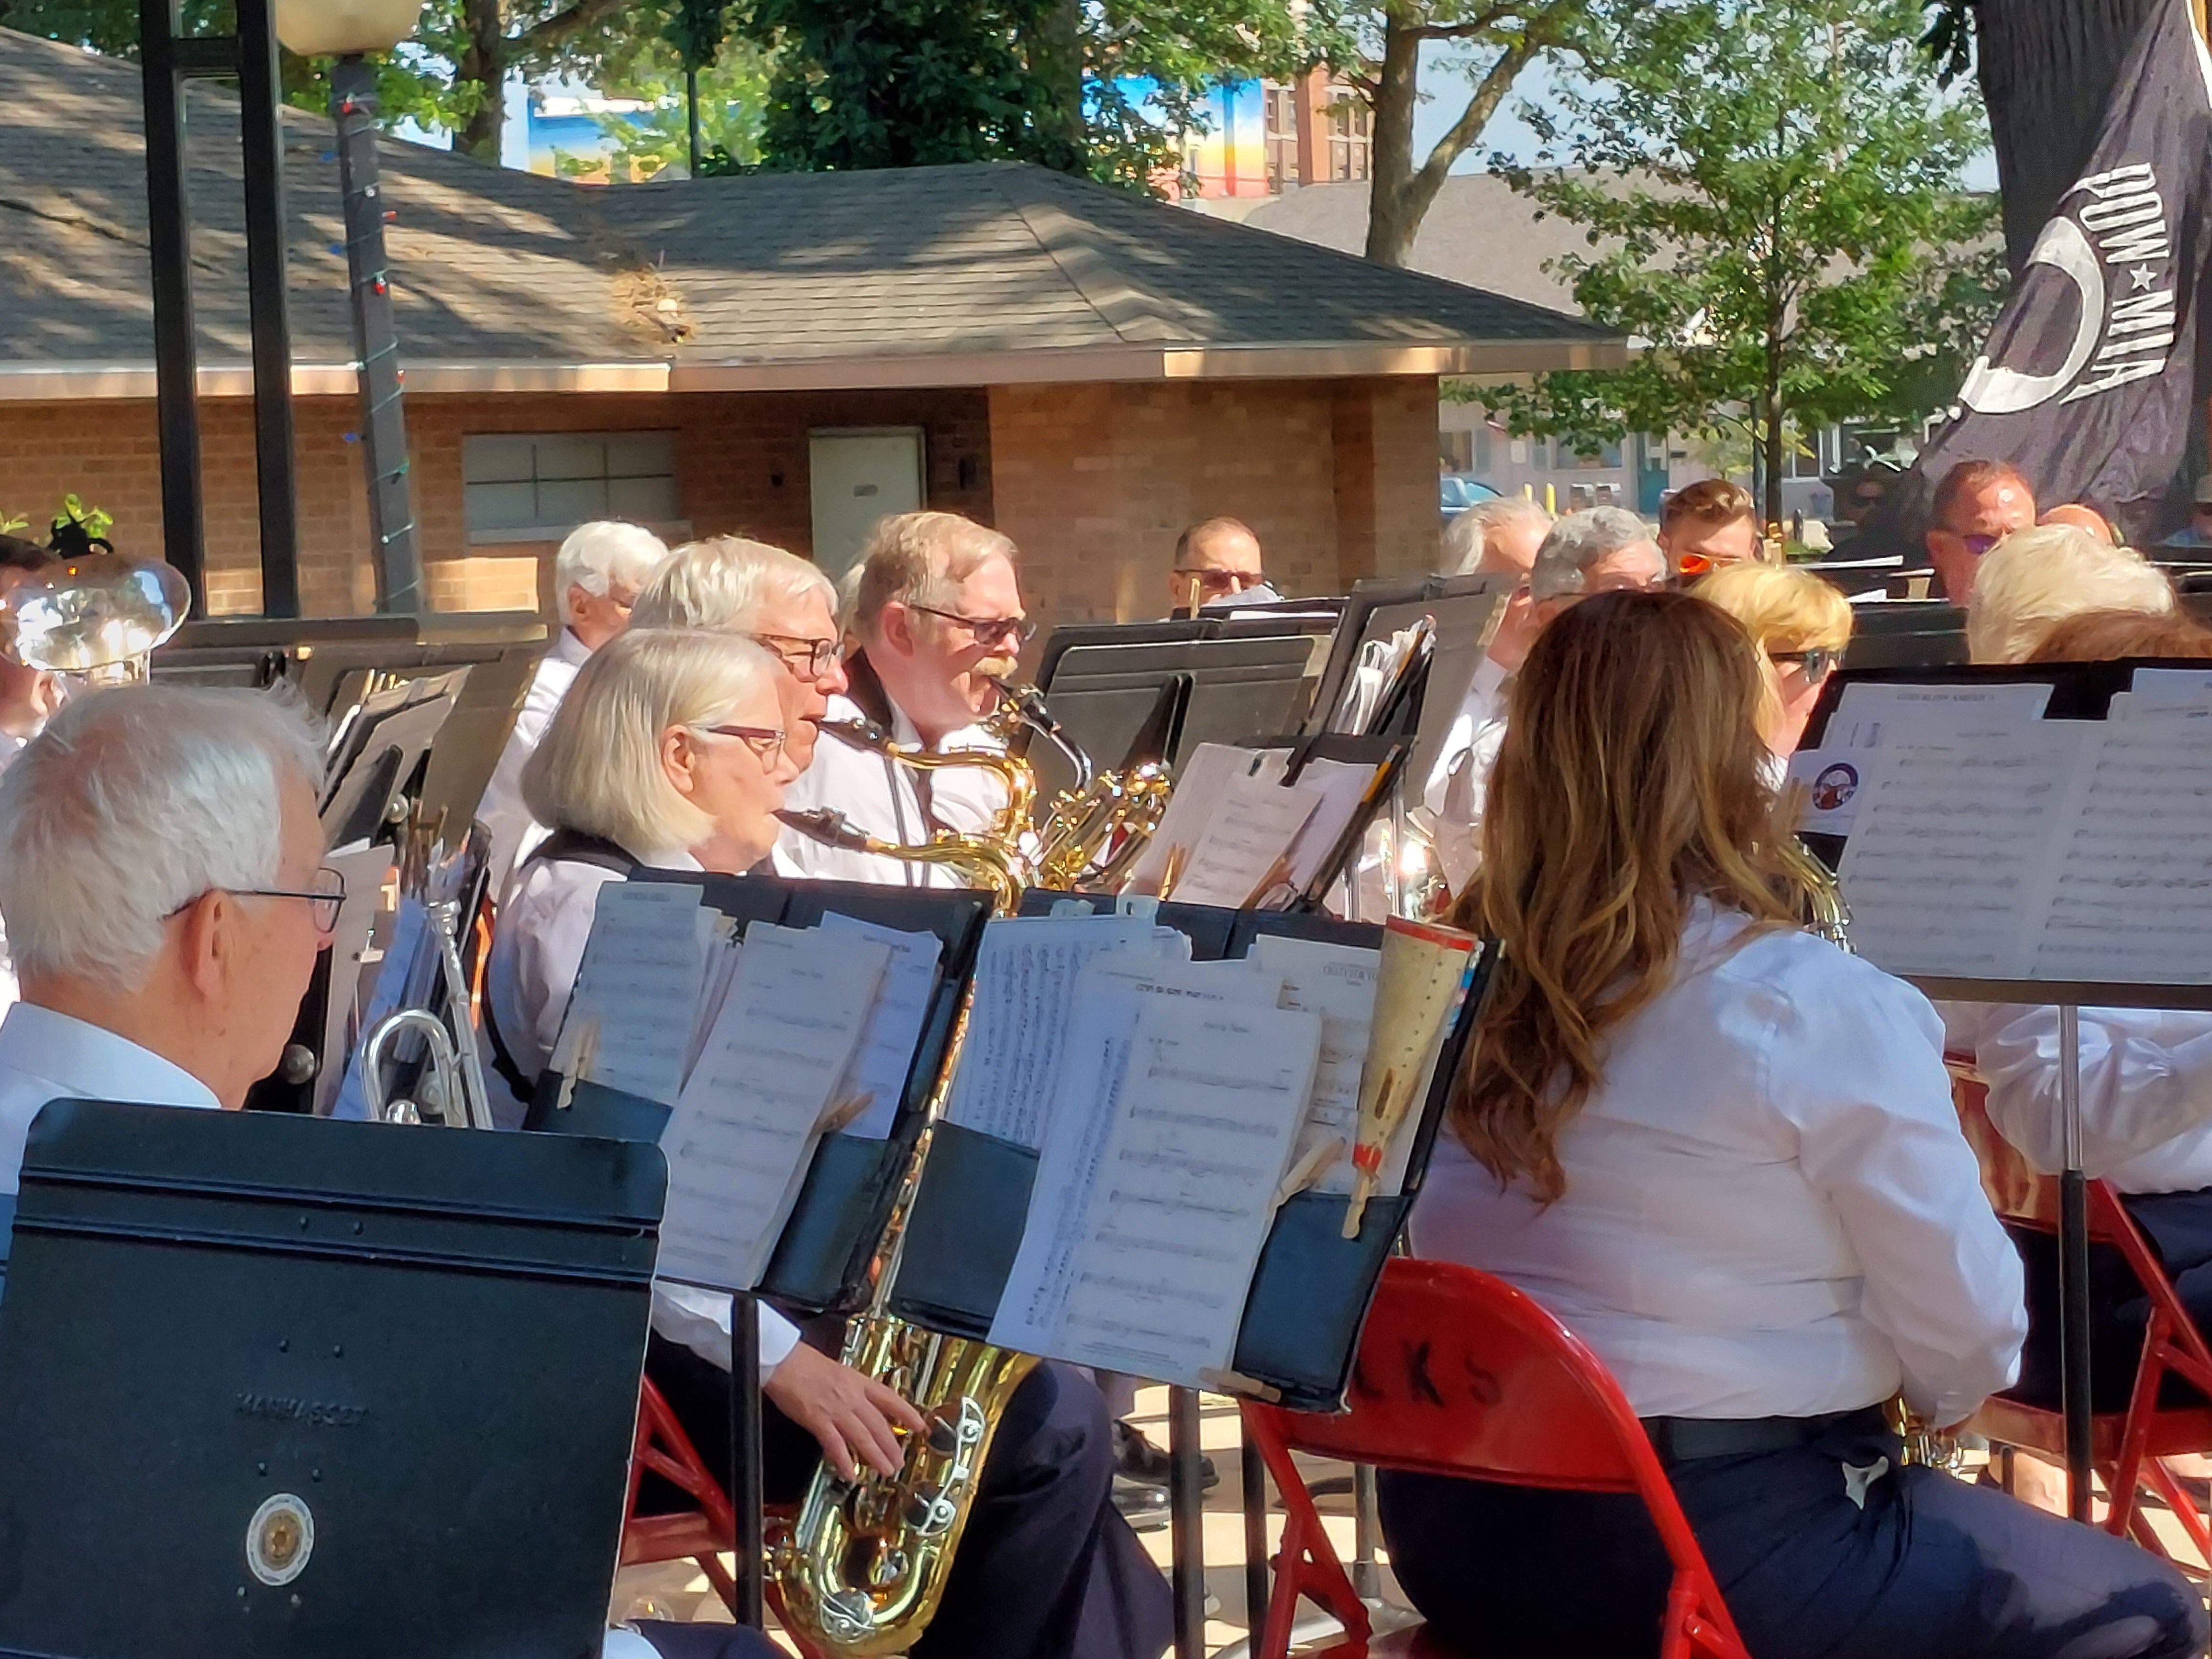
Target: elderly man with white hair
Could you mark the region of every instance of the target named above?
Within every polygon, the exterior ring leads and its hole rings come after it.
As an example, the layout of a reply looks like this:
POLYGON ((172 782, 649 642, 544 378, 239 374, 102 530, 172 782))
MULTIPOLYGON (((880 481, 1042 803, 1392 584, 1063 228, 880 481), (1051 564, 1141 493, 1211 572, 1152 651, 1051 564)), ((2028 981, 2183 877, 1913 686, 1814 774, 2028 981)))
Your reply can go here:
MULTIPOLYGON (((15 945, 23 997, 0 1022, 0 1193, 17 1190, 28 1127, 49 1100, 73 1097, 198 1109, 239 1109, 251 1085, 276 1067, 344 894, 342 879, 324 866, 325 842, 316 811, 321 744, 307 720, 278 696, 231 690, 154 686, 91 694, 68 703, 0 780, 0 910, 15 945)), ((779 1651, 757 1632, 643 1622, 607 1635, 604 1659, 772 1659, 779 1651)))
POLYGON ((538 664, 477 813, 490 834, 492 891, 500 893, 514 865, 548 832, 532 819, 521 794, 521 772, 579 669, 592 652, 629 626, 631 608, 667 556, 667 548, 653 532, 633 524, 611 520, 585 523, 566 538, 554 558, 553 585, 562 628, 538 664))
MULTIPOLYGON (((1501 621, 1486 668, 1497 665, 1486 684, 1482 676, 1455 725, 1425 785, 1423 800, 1445 878, 1455 892, 1462 890, 1478 862, 1480 826, 1488 779, 1503 740, 1506 720, 1507 684, 1545 624, 1583 598, 1610 591, 1658 587, 1666 576, 1666 562, 1648 526, 1631 512, 1599 507, 1568 514, 1549 526, 1529 557, 1522 612, 1501 621)), ((1496 564, 1477 568, 1512 568, 1503 545, 1496 564)), ((1529 520, 1518 515, 1519 536, 1526 538, 1529 520)), ((1486 527, 1483 558, 1489 558, 1490 531, 1486 527)))
POLYGON ((2154 616, 2172 614, 2179 603, 2167 576, 2134 550, 2112 545, 2077 526, 2057 524, 2014 531, 1978 562, 1965 629, 1971 662, 2013 665, 2027 661, 2057 623, 2086 612, 2134 611, 2154 616))

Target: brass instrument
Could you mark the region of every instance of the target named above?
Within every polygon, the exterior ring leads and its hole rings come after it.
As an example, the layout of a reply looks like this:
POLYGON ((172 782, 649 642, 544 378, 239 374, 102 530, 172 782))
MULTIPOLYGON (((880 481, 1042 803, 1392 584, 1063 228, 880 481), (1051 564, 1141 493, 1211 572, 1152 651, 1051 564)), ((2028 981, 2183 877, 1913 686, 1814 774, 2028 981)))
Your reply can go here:
MULTIPOLYGON (((918 771, 979 769, 993 772, 1001 778, 1008 798, 989 832, 989 840, 1001 847, 1013 847, 1028 828, 1036 792, 1034 773, 1025 762, 1000 750, 981 748, 938 751, 896 743, 881 726, 865 720, 821 721, 819 731, 853 747, 880 754, 895 763, 918 771)), ((905 852, 894 852, 890 856, 909 857, 905 852)))
POLYGON ((27 666, 42 672, 72 674, 99 686, 141 684, 149 678, 151 652, 171 637, 190 615, 191 592, 181 573, 161 561, 126 557, 109 550, 67 559, 13 591, 5 606, 14 623, 15 658, 27 666))
POLYGON ((1810 914, 1804 921, 1808 930, 1849 953, 1856 953, 1850 935, 1850 915, 1836 876, 1795 836, 1784 836, 1777 849, 1782 862, 1806 887, 1810 914))
POLYGON ((1033 884, 1055 890, 1118 890, 1164 817, 1173 786, 1172 771, 1160 760, 1102 773, 1053 715, 1038 688, 994 679, 1002 701, 992 723, 1007 738, 1022 726, 1043 738, 1067 758, 1076 775, 1073 786, 1053 797, 1024 848, 1033 884))
MULTIPOLYGON (((426 903, 426 924, 438 952, 437 970, 441 982, 446 1012, 443 1018, 428 1008, 402 1008, 376 1024, 362 1042, 362 1083, 372 1120, 383 1122, 422 1123, 427 1110, 446 1126, 490 1129, 495 1127, 470 1014, 470 986, 460 960, 457 934, 460 906, 452 900, 426 903), (416 1090, 420 1100, 388 1095, 384 1073, 386 1051, 404 1031, 414 1031, 426 1045, 429 1091, 416 1090)), ((404 971, 404 963, 389 965, 404 971)))
MULTIPOLYGON (((908 1442, 901 1474, 888 1479, 861 1465, 858 1480, 844 1482, 825 1463, 817 1469, 794 1520, 773 1532, 766 1561, 781 1591, 781 1620, 805 1645, 849 1656, 904 1653, 920 1638, 939 1606, 997 1427, 1012 1395, 1036 1359, 974 1340, 929 1332, 887 1312, 910 1210, 967 1029, 963 1006, 927 1108, 926 1119, 878 1248, 872 1304, 849 1325, 841 1357, 848 1366, 894 1389, 921 1412, 927 1432, 908 1442)), ((1004 843, 944 832, 918 847, 888 843, 849 828, 840 812, 823 811, 779 813, 783 823, 835 846, 906 860, 963 867, 994 892, 994 915, 1012 915, 1022 891, 1013 858, 1004 843)))

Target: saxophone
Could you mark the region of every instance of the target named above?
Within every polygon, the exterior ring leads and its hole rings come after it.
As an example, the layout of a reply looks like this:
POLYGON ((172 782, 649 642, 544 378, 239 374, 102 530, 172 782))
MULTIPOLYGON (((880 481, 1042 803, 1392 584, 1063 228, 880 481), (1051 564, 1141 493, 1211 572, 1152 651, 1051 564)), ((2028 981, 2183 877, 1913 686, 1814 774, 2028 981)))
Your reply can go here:
POLYGON ((1849 953, 1856 954, 1850 938, 1850 913, 1835 874, 1795 835, 1784 835, 1777 849, 1784 866, 1803 886, 1808 914, 1805 924, 1808 931, 1849 953))
POLYGON ((991 725, 1007 741, 1023 727, 1048 741, 1067 759, 1076 775, 1072 787, 1057 793, 1023 844, 1033 884, 1062 891, 1084 887, 1109 891, 1118 890, 1163 818, 1173 788, 1172 772, 1164 761, 1150 761, 1099 774, 1088 755, 1052 714, 1038 688, 994 679, 1001 701, 991 725))
MULTIPOLYGON (((965 837, 969 844, 1013 848, 1029 830, 1036 788, 1034 771, 1025 761, 999 750, 979 748, 934 751, 917 746, 897 744, 881 726, 866 719, 819 721, 819 732, 858 749, 881 755, 896 764, 917 771, 981 769, 1000 776, 1008 795, 987 837, 965 837)), ((958 863, 958 858, 928 860, 902 845, 883 844, 889 847, 888 855, 912 861, 958 863)))
MULTIPOLYGON (((817 1469, 793 1521, 772 1529, 765 1563, 780 1591, 781 1622, 810 1649, 852 1656, 903 1653, 921 1637, 940 1601, 994 1437, 1009 1401, 1037 1361, 986 1342, 932 1332, 889 1314, 887 1306, 915 1192, 966 1033, 968 1011, 963 1003, 925 1111, 927 1121, 905 1170, 878 1248, 871 1304, 848 1328, 841 1357, 846 1364, 894 1389, 915 1406, 928 1425, 925 1435, 909 1439, 901 1474, 886 1479, 862 1464, 857 1480, 846 1483, 824 1464, 817 1469)), ((999 840, 943 833, 916 847, 887 842, 848 826, 841 812, 822 810, 778 815, 801 833, 850 850, 960 868, 994 894, 995 915, 1012 915, 1023 890, 1014 857, 999 840)))

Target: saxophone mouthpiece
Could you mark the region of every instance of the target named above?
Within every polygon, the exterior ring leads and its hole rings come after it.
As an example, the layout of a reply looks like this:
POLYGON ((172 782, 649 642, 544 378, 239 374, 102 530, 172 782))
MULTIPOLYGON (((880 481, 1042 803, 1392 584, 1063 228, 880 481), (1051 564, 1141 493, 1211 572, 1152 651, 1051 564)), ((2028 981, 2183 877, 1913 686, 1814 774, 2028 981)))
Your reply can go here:
POLYGON ((870 838, 850 827, 843 812, 830 808, 818 808, 804 811, 777 811, 774 816, 784 824, 819 842, 848 851, 870 851, 870 838))

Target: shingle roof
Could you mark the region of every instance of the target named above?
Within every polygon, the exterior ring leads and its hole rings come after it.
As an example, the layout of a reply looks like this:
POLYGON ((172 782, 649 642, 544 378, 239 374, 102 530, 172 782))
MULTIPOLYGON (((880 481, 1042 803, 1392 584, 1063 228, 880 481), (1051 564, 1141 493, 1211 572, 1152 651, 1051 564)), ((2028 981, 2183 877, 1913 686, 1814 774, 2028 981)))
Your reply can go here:
MULTIPOLYGON (((847 366, 997 359, 1000 368, 1114 354, 1194 354, 1192 362, 1285 351, 1481 353, 1564 362, 1613 347, 1612 336, 1559 312, 1248 229, 1032 167, 998 164, 873 173, 772 175, 603 188, 498 168, 419 145, 382 142, 392 279, 405 358, 415 364, 669 364, 676 374, 784 368, 787 383, 837 384, 847 366)), ((152 355, 140 81, 136 66, 0 29, 0 367, 18 374, 46 366, 149 362, 152 355)), ((204 361, 240 362, 250 352, 235 99, 196 85, 189 100, 197 300, 204 361)), ((293 225, 291 306, 296 362, 341 365, 351 358, 337 177, 329 125, 311 112, 285 112, 288 205, 293 225)))

